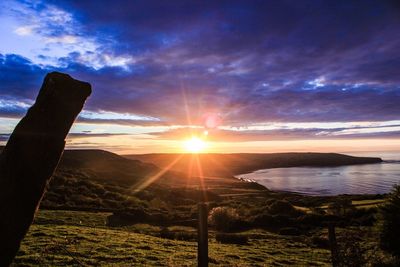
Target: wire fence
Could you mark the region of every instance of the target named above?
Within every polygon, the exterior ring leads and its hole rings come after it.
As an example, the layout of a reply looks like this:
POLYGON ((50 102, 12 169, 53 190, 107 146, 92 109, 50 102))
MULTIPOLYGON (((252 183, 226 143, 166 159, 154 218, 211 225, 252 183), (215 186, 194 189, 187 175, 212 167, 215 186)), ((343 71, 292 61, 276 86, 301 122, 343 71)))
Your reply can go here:
MULTIPOLYGON (((197 234, 197 229, 192 226, 181 226, 187 224, 196 224, 196 220, 187 220, 173 221, 179 225, 170 227, 140 224, 134 226, 116 227, 110 227, 106 225, 106 219, 109 213, 97 213, 64 211, 60 219, 55 219, 61 215, 56 213, 52 218, 48 218, 53 211, 45 211, 45 219, 40 217, 32 226, 13 266, 27 265, 46 266, 101 266, 105 264, 123 266, 196 266, 197 234), (166 229, 172 233, 189 233, 184 235, 175 234, 161 239, 162 233, 166 229)), ((247 244, 222 244, 215 241, 215 231, 211 229, 209 236, 209 258, 211 264, 225 266, 331 266, 331 253, 327 245, 321 246, 312 242, 311 236, 282 236, 262 230, 252 230, 247 234, 249 239, 247 244)), ((351 238, 358 235, 365 253, 366 260, 375 260, 380 257, 378 247, 379 228, 375 227, 361 227, 337 228, 338 243, 339 247, 346 242, 345 237, 351 238)), ((327 236, 327 229, 321 229, 318 234, 326 241, 327 236)))

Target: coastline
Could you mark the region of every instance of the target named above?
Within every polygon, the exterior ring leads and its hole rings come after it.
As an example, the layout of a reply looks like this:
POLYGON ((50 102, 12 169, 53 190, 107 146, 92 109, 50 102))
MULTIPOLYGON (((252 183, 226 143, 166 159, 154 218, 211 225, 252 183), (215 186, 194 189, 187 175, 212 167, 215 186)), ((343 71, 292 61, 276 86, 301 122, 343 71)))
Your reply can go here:
POLYGON ((396 160, 383 160, 382 162, 362 164, 334 166, 305 166, 274 168, 265 168, 232 176, 235 178, 246 182, 255 183, 273 192, 291 193, 306 196, 329 196, 352 195, 385 195, 392 189, 393 185, 400 183, 399 170, 400 172, 400 161, 396 160))

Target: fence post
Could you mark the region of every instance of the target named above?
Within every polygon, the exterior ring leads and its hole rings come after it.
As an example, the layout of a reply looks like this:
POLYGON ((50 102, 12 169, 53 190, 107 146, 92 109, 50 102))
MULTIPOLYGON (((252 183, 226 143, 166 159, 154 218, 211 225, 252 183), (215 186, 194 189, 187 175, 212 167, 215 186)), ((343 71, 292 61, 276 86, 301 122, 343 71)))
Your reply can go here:
POLYGON ((198 206, 198 266, 201 267, 207 267, 208 265, 208 227, 207 223, 208 215, 208 209, 206 204, 204 203, 199 203, 198 206))
POLYGON ((21 242, 30 226, 45 190, 47 184, 56 168, 65 146, 65 139, 76 117, 82 109, 85 101, 91 92, 90 84, 76 80, 65 74, 54 72, 47 75, 34 105, 30 108, 25 116, 15 128, 0 156, 0 266, 9 266, 18 251, 21 242))
POLYGON ((329 224, 328 227, 328 235, 331 253, 332 266, 334 267, 338 267, 339 266, 338 262, 339 258, 339 254, 337 244, 336 238, 335 227, 333 224, 329 224))

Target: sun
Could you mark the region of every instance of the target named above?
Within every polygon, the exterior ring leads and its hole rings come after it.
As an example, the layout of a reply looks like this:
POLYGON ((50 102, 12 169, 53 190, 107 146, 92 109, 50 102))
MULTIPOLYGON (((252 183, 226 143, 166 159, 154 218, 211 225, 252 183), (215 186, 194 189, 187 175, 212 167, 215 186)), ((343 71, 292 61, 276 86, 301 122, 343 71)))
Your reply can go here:
POLYGON ((187 152, 194 153, 200 153, 204 151, 206 147, 206 142, 203 140, 197 137, 193 137, 185 141, 184 145, 187 152))

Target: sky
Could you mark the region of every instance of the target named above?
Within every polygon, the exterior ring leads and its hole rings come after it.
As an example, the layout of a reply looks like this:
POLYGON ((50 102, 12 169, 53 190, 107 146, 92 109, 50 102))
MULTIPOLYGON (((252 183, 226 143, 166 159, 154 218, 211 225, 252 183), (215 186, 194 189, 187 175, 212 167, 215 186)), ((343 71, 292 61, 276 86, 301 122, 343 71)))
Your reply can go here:
POLYGON ((206 152, 273 152, 296 151, 346 152, 369 151, 400 151, 400 5, 398 1, 322 1, 312 0, 298 1, 236 0, 224 1, 151 1, 74 1, 24 1, 2 0, 0 6, 0 144, 5 144, 14 127, 33 103, 46 73, 53 71, 65 72, 75 78, 92 83, 93 92, 72 129, 67 141, 67 148, 100 148, 124 154, 184 151, 184 140, 196 136, 206 141, 206 152))

